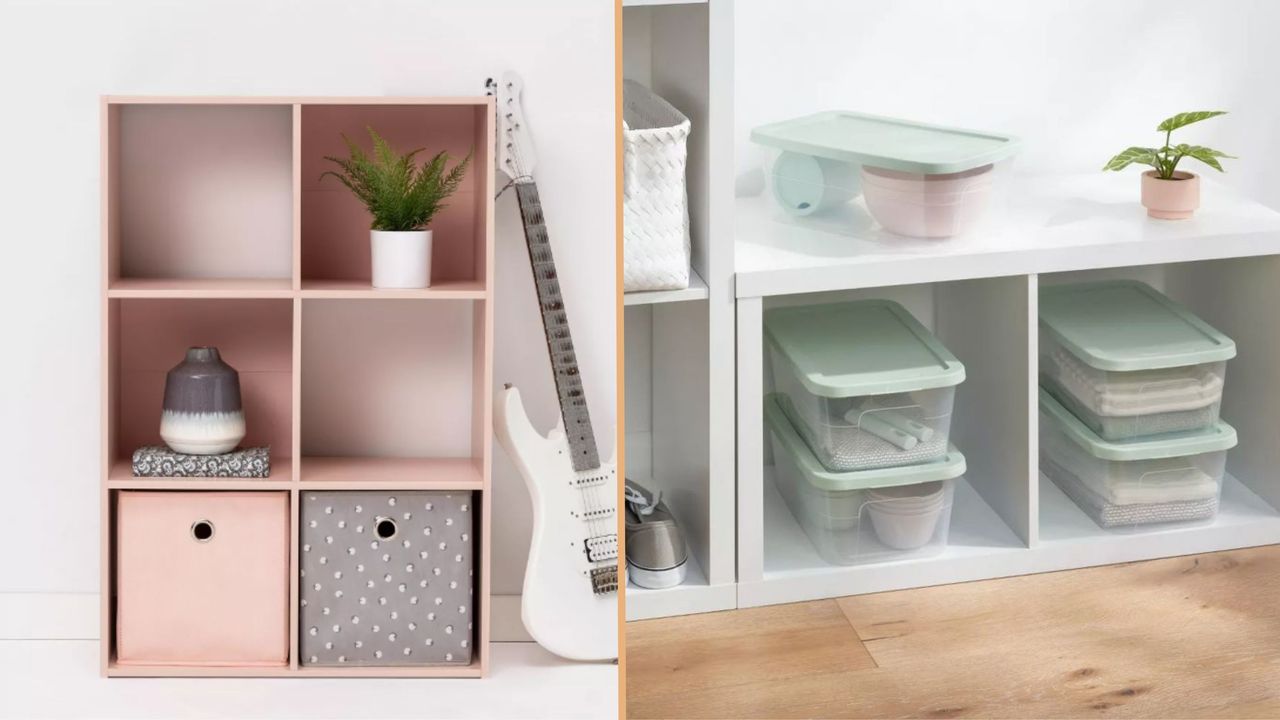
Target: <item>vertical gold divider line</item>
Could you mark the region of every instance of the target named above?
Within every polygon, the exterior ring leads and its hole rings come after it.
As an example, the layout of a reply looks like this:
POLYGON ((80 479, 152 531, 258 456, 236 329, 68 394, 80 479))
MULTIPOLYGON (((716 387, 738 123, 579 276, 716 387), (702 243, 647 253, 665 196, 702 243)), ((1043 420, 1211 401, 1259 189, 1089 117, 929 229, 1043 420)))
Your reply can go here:
POLYGON ((618 707, 619 718, 627 716, 626 636, 626 605, 624 499, 626 468, 625 420, 626 416, 625 377, 625 320, 623 268, 623 245, 624 235, 623 218, 624 156, 622 123, 623 115, 623 92, 624 56, 623 52, 624 14, 621 0, 616 0, 614 8, 614 67, 615 82, 614 115, 615 139, 615 312, 616 400, 615 449, 617 485, 615 503, 618 578, 617 601, 618 707))

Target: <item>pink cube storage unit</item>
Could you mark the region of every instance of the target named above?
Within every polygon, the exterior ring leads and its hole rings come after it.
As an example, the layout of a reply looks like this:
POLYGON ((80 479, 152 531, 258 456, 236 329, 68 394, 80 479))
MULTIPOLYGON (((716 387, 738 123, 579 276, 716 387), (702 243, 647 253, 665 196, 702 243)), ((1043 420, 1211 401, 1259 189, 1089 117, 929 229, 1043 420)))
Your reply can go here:
POLYGON ((118 498, 116 561, 118 587, 116 635, 117 661, 122 664, 161 665, 212 665, 287 666, 289 659, 289 497, 287 492, 175 492, 123 491, 118 498))
POLYGON ((296 98, 104 97, 101 104, 102 238, 102 672, 108 676, 481 677, 488 668, 494 267, 494 102, 482 97, 296 98), (440 665, 366 662, 347 666, 306 663, 301 652, 301 502, 306 492, 373 494, 442 493, 468 498, 473 548, 465 562, 471 588, 466 652, 440 665), (323 156, 345 154, 342 133, 367 146, 370 126, 401 152, 423 147, 420 160, 444 150, 456 161, 471 153, 466 179, 433 222, 432 276, 429 288, 382 290, 372 288, 368 212, 338 181, 319 177, 329 167, 323 156), (271 472, 267 478, 144 478, 132 476, 131 455, 139 446, 160 444, 159 423, 166 372, 194 345, 212 345, 239 374, 246 429, 242 447, 270 446, 271 472))

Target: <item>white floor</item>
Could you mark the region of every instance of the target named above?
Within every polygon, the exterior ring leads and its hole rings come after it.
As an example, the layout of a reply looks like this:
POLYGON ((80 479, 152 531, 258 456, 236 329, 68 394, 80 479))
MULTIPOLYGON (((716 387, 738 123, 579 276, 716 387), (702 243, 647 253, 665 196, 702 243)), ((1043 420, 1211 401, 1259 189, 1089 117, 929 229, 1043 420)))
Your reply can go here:
POLYGON ((0 640, 0 718, 23 718, 329 718, 617 718, 618 676, 616 664, 573 664, 559 659, 532 643, 494 643, 490 676, 484 680, 222 679, 105 679, 98 677, 98 643, 94 640, 0 640))

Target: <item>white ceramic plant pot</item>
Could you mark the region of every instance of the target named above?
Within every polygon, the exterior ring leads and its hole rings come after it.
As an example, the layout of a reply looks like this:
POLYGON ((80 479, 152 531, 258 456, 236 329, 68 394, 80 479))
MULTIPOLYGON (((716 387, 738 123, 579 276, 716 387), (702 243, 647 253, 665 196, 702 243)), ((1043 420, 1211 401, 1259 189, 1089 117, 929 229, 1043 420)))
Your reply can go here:
POLYGON ((372 274, 372 283, 375 288, 393 289, 398 288, 426 288, 430 286, 430 277, 432 230, 398 231, 387 231, 371 230, 372 274))

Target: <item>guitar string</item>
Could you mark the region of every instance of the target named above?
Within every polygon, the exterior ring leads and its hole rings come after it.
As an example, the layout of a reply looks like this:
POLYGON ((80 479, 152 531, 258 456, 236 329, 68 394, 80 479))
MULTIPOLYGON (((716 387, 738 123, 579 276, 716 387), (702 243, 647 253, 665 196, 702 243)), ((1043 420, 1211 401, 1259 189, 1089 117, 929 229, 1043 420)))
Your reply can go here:
MULTIPOLYGON (((583 504, 583 509, 587 514, 587 527, 593 538, 607 537, 611 529, 616 539, 616 519, 611 528, 607 524, 606 515, 599 514, 607 508, 601 499, 599 485, 603 485, 602 478, 588 478, 585 483, 579 482, 579 489, 583 504)), ((506 145, 517 174, 499 191, 499 195, 520 180, 532 180, 531 176, 525 171, 519 154, 515 149, 511 130, 508 126, 506 145)), ((583 549, 588 552, 588 564, 598 567, 604 566, 607 560, 591 561, 588 547, 583 549)), ((558 320, 567 327, 567 315, 562 306, 558 320)), ((581 394, 581 382, 575 382, 579 389, 579 398, 576 404, 585 403, 585 397, 581 394)), ((602 465, 593 471, 598 473, 604 470, 602 465)), ((581 481, 579 473, 575 473, 575 479, 581 481)), ((558 291, 558 278, 553 280, 558 291)), ((509 122, 512 115, 507 112, 506 116, 509 122)), ((541 218, 542 222, 545 228, 545 218, 541 218)), ((617 565, 615 552, 614 565, 617 565)), ((549 243, 546 251, 550 252, 549 243)), ((539 305, 543 304, 539 297, 539 305)), ((509 104, 513 101, 507 98, 509 104)))

